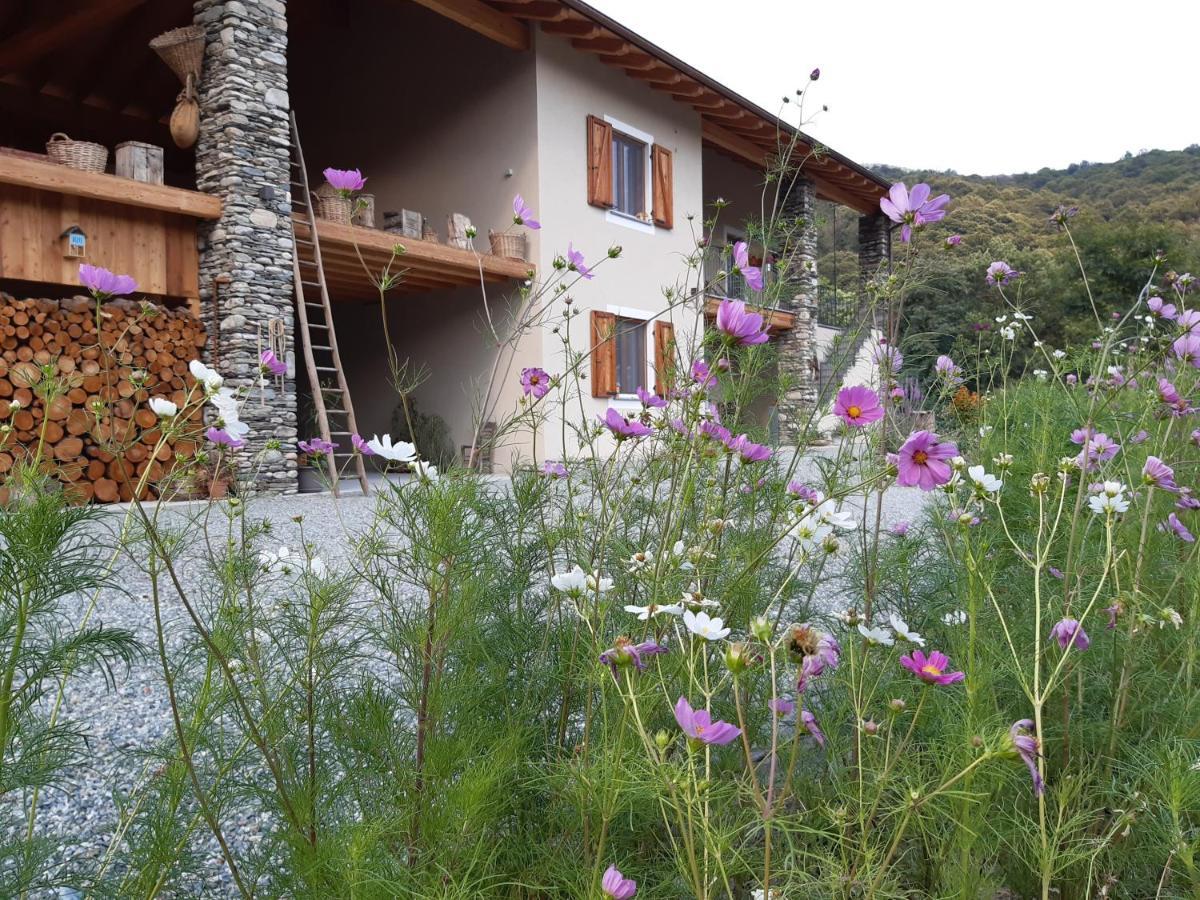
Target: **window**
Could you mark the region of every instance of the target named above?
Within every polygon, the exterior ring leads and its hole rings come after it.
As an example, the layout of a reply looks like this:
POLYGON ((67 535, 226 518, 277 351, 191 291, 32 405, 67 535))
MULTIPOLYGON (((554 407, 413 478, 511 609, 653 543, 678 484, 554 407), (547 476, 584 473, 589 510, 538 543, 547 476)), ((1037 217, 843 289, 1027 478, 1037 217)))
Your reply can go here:
POLYGON ((614 130, 612 140, 613 210, 631 216, 644 217, 646 213, 646 161, 647 145, 643 142, 614 130))
POLYGON ((614 341, 616 361, 616 390, 618 394, 630 395, 635 393, 638 387, 646 386, 647 357, 646 352, 646 321, 622 317, 617 317, 614 341))

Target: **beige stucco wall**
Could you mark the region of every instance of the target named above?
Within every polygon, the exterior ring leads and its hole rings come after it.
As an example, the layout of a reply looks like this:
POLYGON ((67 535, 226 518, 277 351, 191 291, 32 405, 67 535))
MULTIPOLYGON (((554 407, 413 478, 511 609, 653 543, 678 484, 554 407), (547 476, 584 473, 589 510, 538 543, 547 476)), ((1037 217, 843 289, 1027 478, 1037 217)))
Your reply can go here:
MULTIPOLYGON (((669 308, 662 289, 687 283, 689 273, 683 259, 694 249, 703 216, 700 121, 695 110, 573 48, 567 40, 539 33, 535 37, 537 77, 540 212, 544 227, 538 263, 542 272, 549 272, 555 253, 565 254, 569 240, 584 253, 588 264, 602 260, 610 246, 621 245, 621 258, 601 264, 592 282, 581 282, 571 292, 575 306, 583 312, 572 320, 570 335, 574 348, 588 349, 590 338, 590 310, 639 310, 654 315, 669 308), (608 213, 587 203, 586 116, 612 117, 649 135, 674 153, 674 228, 645 230, 614 223, 608 213)), ((572 455, 577 450, 573 434, 564 435, 560 419, 547 423, 542 438, 549 459, 572 455)), ((548 372, 561 372, 566 364, 560 338, 546 329, 542 337, 542 358, 548 372)), ((583 414, 593 420, 611 405, 630 410, 640 408, 637 402, 591 398, 589 383, 584 383, 583 414)), ((696 338, 698 315, 678 308, 670 313, 680 344, 696 338)), ((648 370, 653 366, 652 326, 648 330, 648 370)), ((577 420, 580 414, 577 405, 567 418, 577 420)), ((647 387, 653 386, 653 372, 646 372, 647 387)))
MULTIPOLYGON (((537 209, 539 196, 534 53, 516 53, 417 5, 386 0, 360 0, 340 11, 311 10, 322 22, 302 20, 292 31, 291 59, 307 61, 290 69, 290 89, 314 188, 325 166, 362 169, 378 213, 405 208, 422 212, 445 240, 447 214, 465 213, 480 231, 475 245, 486 252, 488 228, 501 230, 511 225, 512 197, 519 192, 537 209)), ((429 376, 414 394, 420 408, 446 419, 455 447, 470 443, 474 413, 497 351, 487 332, 480 287, 387 295, 388 321, 399 358, 427 371, 429 376)), ((338 304, 334 320, 361 432, 385 432, 398 399, 390 383, 378 304, 338 304)), ((493 319, 503 324, 515 305, 516 283, 487 286, 493 319)), ((503 384, 502 408, 513 409, 519 393, 511 376, 503 384)), ((538 259, 538 235, 530 232, 530 260, 538 259)), ((523 355, 538 363, 539 342, 523 355)))

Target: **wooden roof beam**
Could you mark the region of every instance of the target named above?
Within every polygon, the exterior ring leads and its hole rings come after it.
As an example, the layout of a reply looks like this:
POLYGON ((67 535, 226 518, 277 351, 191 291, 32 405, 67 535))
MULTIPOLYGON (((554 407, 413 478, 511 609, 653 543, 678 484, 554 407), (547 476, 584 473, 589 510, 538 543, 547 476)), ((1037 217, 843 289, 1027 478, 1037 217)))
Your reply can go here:
POLYGON ((701 123, 703 140, 758 168, 763 168, 768 161, 768 153, 762 148, 748 140, 704 118, 701 123))
POLYGON ((611 33, 586 19, 570 19, 562 21, 543 23, 542 30, 548 34, 574 37, 584 40, 607 36, 612 37, 611 33))
POLYGON ((53 51, 86 37, 89 32, 143 4, 147 0, 90 0, 90 2, 64 12, 56 6, 52 10, 51 16, 0 42, 0 75, 20 70, 44 57, 53 51))
POLYGON ((619 55, 623 52, 629 52, 633 49, 623 39, 604 33, 602 36, 572 39, 571 43, 577 49, 582 51, 609 56, 619 55))
POLYGON ((508 14, 521 19, 535 20, 541 22, 555 22, 567 20, 573 17, 573 12, 554 0, 498 0, 494 5, 508 14))
POLYGON ((529 50, 532 45, 528 26, 514 18, 478 0, 415 0, 418 4, 510 49, 521 52, 529 50))

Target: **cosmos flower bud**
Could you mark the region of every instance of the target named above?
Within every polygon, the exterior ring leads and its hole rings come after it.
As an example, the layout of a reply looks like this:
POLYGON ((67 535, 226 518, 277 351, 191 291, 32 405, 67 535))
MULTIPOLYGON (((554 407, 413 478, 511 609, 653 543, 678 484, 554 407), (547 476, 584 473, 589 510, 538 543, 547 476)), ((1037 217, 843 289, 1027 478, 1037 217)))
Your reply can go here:
POLYGON ((764 616, 756 616, 750 623, 750 632, 756 639, 764 643, 769 643, 772 637, 772 629, 770 621, 764 616))
POLYGON ((724 655, 725 664, 733 675, 739 675, 746 670, 750 661, 750 654, 748 646, 743 642, 734 642, 727 645, 724 655))
POLYGON ((665 751, 670 743, 670 736, 666 730, 659 730, 655 735, 655 746, 661 751, 665 751))
POLYGON ((1031 477, 1030 484, 1030 489, 1032 494, 1044 494, 1048 489, 1050 482, 1049 476, 1043 473, 1036 473, 1031 477))
POLYGON ((865 733, 870 736, 874 736, 878 734, 879 728, 879 724, 870 719, 862 721, 862 728, 865 733))
POLYGON ((893 698, 889 703, 889 709, 894 713, 898 714, 904 711, 907 707, 906 702, 901 698, 893 698))

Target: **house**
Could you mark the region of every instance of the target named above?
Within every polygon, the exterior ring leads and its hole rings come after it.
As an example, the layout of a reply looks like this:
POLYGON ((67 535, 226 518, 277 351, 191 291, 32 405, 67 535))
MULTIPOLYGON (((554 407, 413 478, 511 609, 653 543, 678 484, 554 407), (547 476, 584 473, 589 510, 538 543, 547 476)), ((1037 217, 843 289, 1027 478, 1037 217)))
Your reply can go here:
MULTIPOLYGON (((271 439, 281 447, 258 471, 264 487, 290 491, 296 484, 295 440, 314 433, 312 389, 296 328, 294 115, 308 177, 315 191, 323 167, 361 168, 374 202, 375 227, 315 222, 342 363, 360 433, 389 432, 397 406, 382 329, 408 367, 418 410, 441 417, 454 452, 468 451, 479 423, 478 392, 496 365, 496 331, 515 313, 524 281, 544 278, 570 243, 593 264, 618 244, 622 254, 570 291, 577 315, 568 335, 571 347, 592 351, 594 332, 615 326, 615 337, 592 355, 587 413, 628 407, 635 387, 654 384, 667 341, 684 342, 703 328, 702 315, 669 306, 662 289, 679 284, 700 237, 731 245, 761 208, 763 170, 782 141, 796 140, 802 156, 815 142, 580 0, 85 0, 52 15, 34 0, 0 0, 0 108, 5 118, 0 177, 0 289, 45 297, 72 292, 74 270, 47 241, 73 226, 90 233, 89 262, 134 273, 150 298, 190 304, 209 326, 209 353, 233 383, 255 380, 260 350, 272 339, 289 358, 289 375, 259 388, 243 414, 258 444, 271 439), (53 131, 112 145, 130 139, 166 146, 163 186, 64 170, 32 157, 53 131), (146 46, 155 33, 192 22, 202 26, 206 43, 198 94, 199 138, 192 150, 173 147, 165 122, 180 84, 146 46), (543 228, 527 232, 524 260, 488 254, 488 232, 510 229, 516 193, 536 211, 543 228), (417 212, 438 233, 436 242, 381 231, 385 213, 417 212), (368 273, 387 265, 398 242, 405 277, 382 300, 368 273), (447 216, 465 214, 479 231, 472 249, 447 244, 447 216), (703 235, 702 222, 718 197, 726 200, 715 234, 703 235), (30 265, 32 251, 15 247, 36 240, 52 265, 30 265), (39 224, 15 231, 16 209, 39 224)), ((806 225, 791 251, 789 291, 769 314, 781 361, 797 383, 774 412, 783 441, 796 440, 796 424, 814 402, 821 330, 817 320, 816 202, 833 202, 858 218, 860 268, 873 272, 890 255, 888 223, 877 210, 888 183, 827 147, 809 160, 783 204, 806 225)), ((515 372, 527 365, 562 371, 564 335, 540 328, 522 338, 492 407, 498 416, 516 407, 520 391, 515 372)), ((501 469, 519 457, 557 458, 573 451, 561 428, 549 421, 532 446, 505 442, 491 450, 501 469)), ((710 301, 745 291, 736 278, 714 278, 710 301)), ((714 250, 707 274, 723 266, 714 250)))

